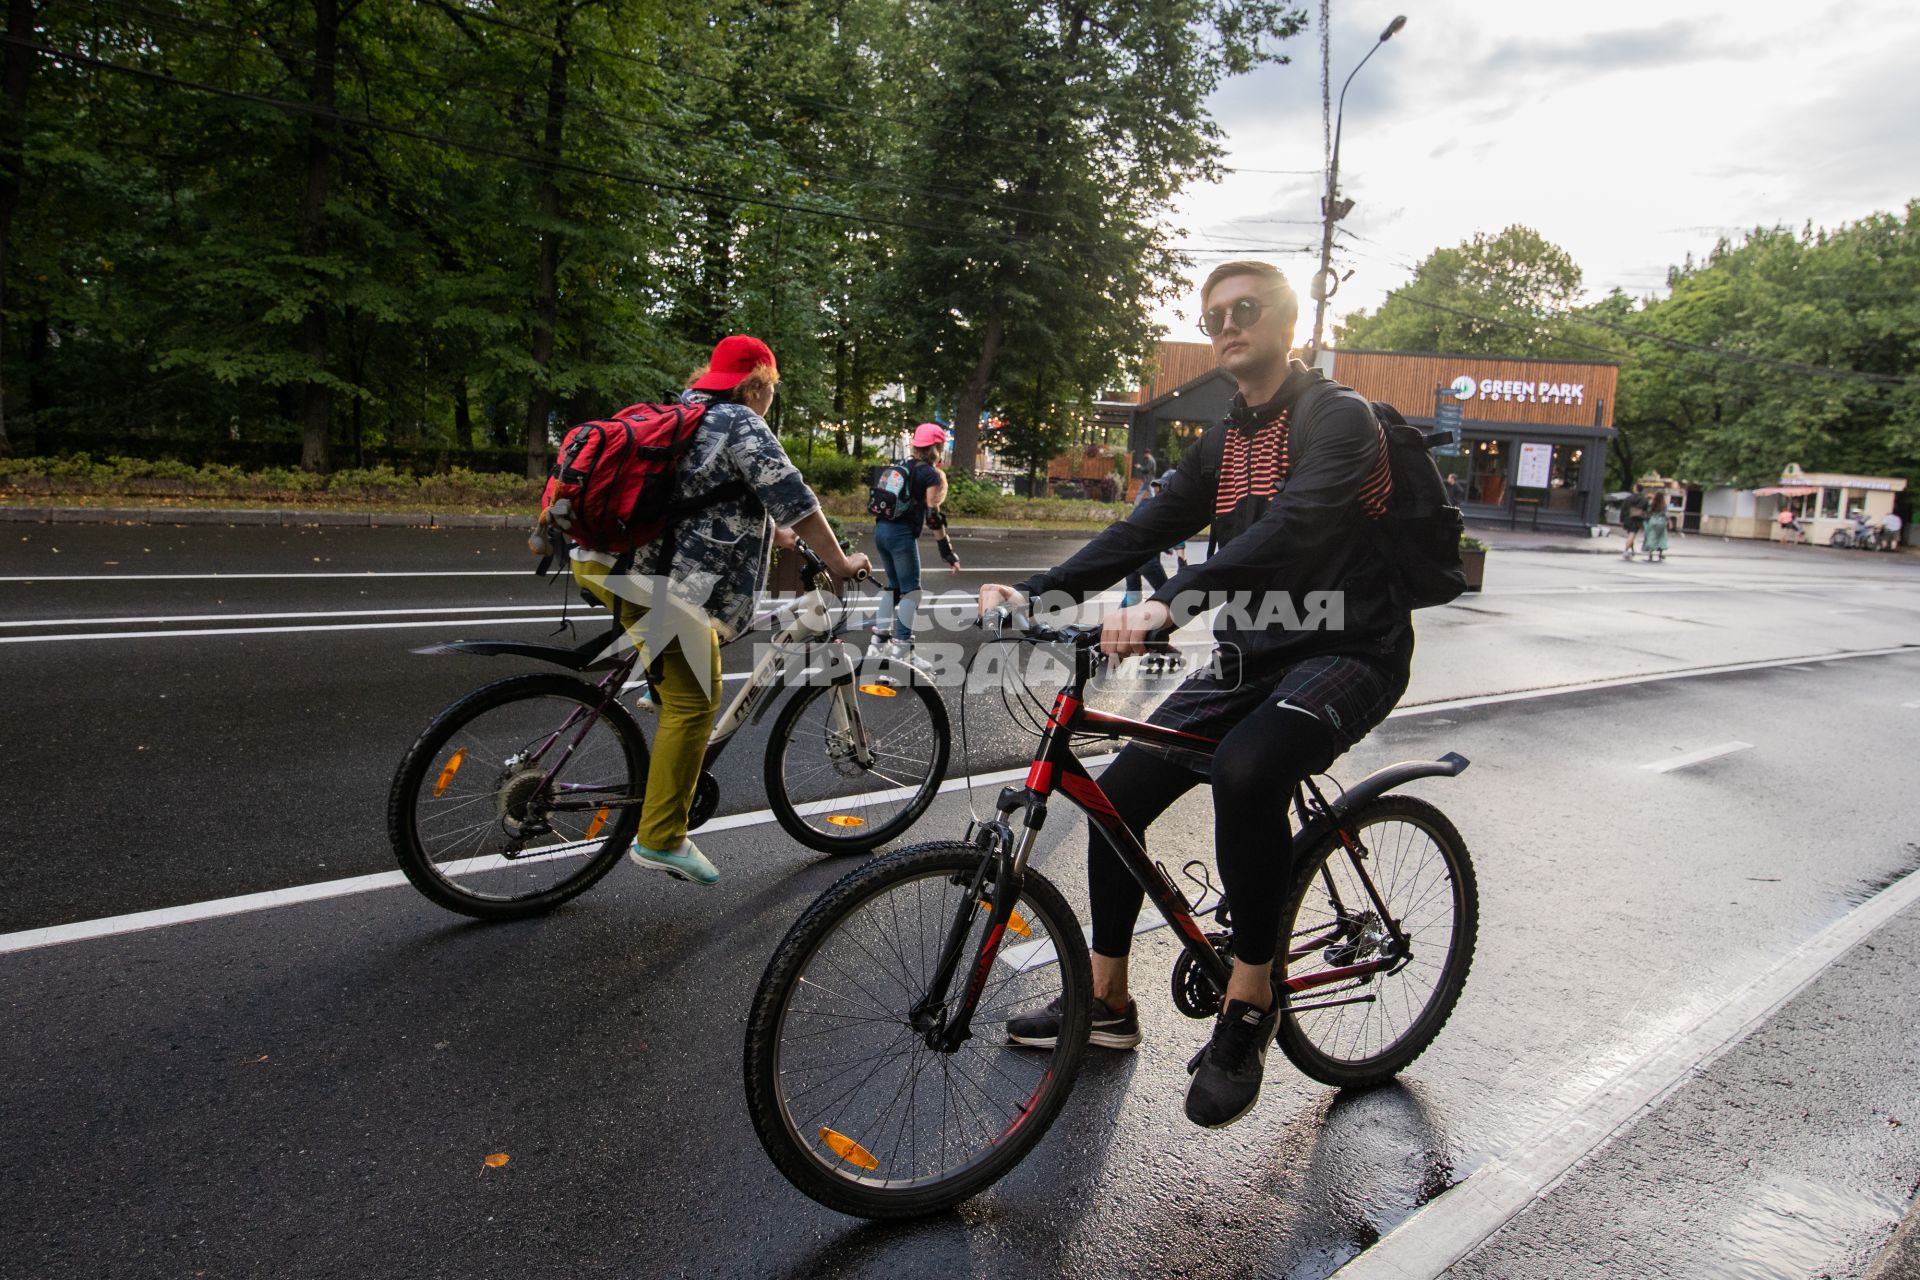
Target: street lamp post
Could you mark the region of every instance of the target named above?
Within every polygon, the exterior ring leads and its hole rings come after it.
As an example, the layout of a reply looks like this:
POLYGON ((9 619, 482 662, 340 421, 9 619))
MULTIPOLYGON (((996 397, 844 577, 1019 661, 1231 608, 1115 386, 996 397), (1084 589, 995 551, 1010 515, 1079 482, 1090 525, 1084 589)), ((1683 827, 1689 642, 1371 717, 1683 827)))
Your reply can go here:
POLYGON ((1355 75, 1384 43, 1405 26, 1407 19, 1403 16, 1396 16, 1346 79, 1341 90, 1328 172, 1326 193, 1323 198, 1323 236, 1319 266, 1310 290, 1316 301, 1315 316, 1311 346, 1316 358, 1322 346, 1327 301, 1339 283, 1332 278, 1331 255, 1335 224, 1349 213, 1354 203, 1338 195, 1339 153, 1345 94, 1355 75))

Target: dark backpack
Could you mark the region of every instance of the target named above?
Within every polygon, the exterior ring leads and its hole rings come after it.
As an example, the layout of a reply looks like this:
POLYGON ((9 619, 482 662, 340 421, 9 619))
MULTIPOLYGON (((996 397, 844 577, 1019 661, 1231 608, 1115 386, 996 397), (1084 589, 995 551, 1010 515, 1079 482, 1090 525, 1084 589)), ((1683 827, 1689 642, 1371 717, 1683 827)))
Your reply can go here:
POLYGON ((885 520, 897 520, 905 518, 916 504, 912 495, 911 474, 906 463, 896 460, 886 464, 878 471, 871 486, 868 511, 877 518, 885 520))
POLYGON ((680 512, 672 502, 676 465, 692 443, 706 406, 694 404, 640 405, 624 408, 611 418, 576 425, 566 435, 543 492, 542 512, 577 544, 589 550, 619 555, 635 551, 657 539, 680 512), (556 502, 567 501, 561 513, 552 512, 556 502))
POLYGON ((1450 432, 1422 433, 1391 405, 1376 401, 1370 405, 1386 436, 1392 490, 1380 536, 1382 549, 1412 609, 1447 604, 1463 593, 1467 586, 1459 548, 1465 524, 1461 511, 1451 501, 1430 449, 1451 439, 1450 432))

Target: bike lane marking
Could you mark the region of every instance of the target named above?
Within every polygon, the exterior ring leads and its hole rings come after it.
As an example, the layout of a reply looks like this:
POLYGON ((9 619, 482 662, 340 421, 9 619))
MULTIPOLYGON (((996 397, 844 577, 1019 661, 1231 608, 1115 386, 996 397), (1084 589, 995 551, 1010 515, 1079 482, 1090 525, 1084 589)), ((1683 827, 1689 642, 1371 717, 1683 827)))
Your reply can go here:
POLYGON ((1735 992, 1687 1031, 1602 1083, 1505 1155, 1498 1156, 1423 1207, 1333 1274, 1329 1280, 1435 1280, 1539 1199, 1579 1162, 1644 1117, 1675 1091, 1751 1035, 1838 959, 1920 898, 1920 871, 1910 872, 1810 938, 1735 992))

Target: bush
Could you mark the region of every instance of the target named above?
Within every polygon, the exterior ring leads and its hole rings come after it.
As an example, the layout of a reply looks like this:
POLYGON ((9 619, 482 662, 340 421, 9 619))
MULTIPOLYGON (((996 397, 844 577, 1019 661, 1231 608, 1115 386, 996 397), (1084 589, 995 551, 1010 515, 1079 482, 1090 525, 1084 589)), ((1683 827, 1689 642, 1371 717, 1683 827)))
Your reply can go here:
POLYGON ((988 516, 1002 513, 1002 504, 1008 500, 997 486, 959 472, 953 472, 948 475, 948 494, 943 507, 950 514, 968 516, 988 516))
POLYGON ((793 458, 809 486, 818 494, 853 492, 868 485, 873 462, 838 454, 817 451, 812 463, 805 461, 804 454, 793 458))
POLYGON ((1483 541, 1463 532, 1460 538, 1459 549, 1463 552, 1484 552, 1488 550, 1488 545, 1483 541))

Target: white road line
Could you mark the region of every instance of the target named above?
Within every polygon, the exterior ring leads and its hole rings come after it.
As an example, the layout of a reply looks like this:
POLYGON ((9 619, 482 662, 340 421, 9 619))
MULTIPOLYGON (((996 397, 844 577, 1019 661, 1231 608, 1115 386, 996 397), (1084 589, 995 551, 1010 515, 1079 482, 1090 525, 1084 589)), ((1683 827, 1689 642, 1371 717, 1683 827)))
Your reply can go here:
POLYGON ((338 632, 393 629, 443 628, 455 623, 461 625, 558 624, 563 620, 557 615, 543 617, 532 616, 450 619, 443 617, 417 621, 346 624, 324 624, 237 628, 205 628, 120 632, 68 633, 48 635, 0 637, 0 645, 53 642, 247 635, 273 635, 318 632, 338 632))
POLYGON ((1920 708, 1920 701, 1912 701, 1902 704, 1903 709, 1913 709, 1920 708))
POLYGON ((1920 898, 1920 872, 1910 873, 1806 941, 1735 992, 1685 1034, 1660 1046, 1605 1082, 1503 1156, 1497 1157, 1407 1219, 1373 1246, 1333 1274, 1333 1280, 1430 1280, 1444 1273, 1545 1194, 1572 1167, 1651 1111, 1668 1095, 1748 1037, 1841 956, 1920 898))
POLYGON ((84 575, 21 575, 0 577, 0 583, 181 581, 402 578, 497 576, 532 577, 532 569, 512 570, 331 571, 293 572, 84 575))
MULTIPOLYGON (((532 568, 506 570, 326 571, 273 572, 86 575, 82 574, 63 575, 43 574, 0 576, 0 583, 185 581, 405 578, 497 576, 532 577, 532 568)), ((1004 573, 1021 574, 1040 572, 1052 566, 1013 567, 989 565, 959 570, 966 574, 1004 573)))
MULTIPOLYGON (((405 882, 396 871, 147 912, 0 935, 0 954, 67 942, 131 932, 373 890, 405 882)), ((1389 718, 1397 718, 1639 684, 1782 666, 1806 659, 1783 659, 1621 678, 1587 684, 1444 701, 1396 709, 1389 718)), ((973 786, 994 785, 1026 776, 1025 768, 945 781, 942 793, 973 786)), ((719 831, 771 822, 771 811, 762 810, 719 818, 707 824, 702 831, 719 831)), ((1920 646, 1900 646, 1891 648, 1835 654, 1830 660, 1920 652, 1920 646)), ((1111 754, 1083 760, 1089 768, 1104 766, 1114 758, 1111 754)))
MULTIPOLYGON (((397 887, 407 883, 401 871, 391 871, 305 885, 0 935, 0 955, 62 944, 121 935, 397 887)), ((944 794, 981 786, 1002 784, 1027 776, 1026 767, 949 779, 938 790, 944 794)), ((775 821, 772 811, 764 809, 715 818, 699 829, 704 834, 762 825, 775 821)), ((1090 770, 1102 768, 1115 758, 1110 754, 1082 759, 1090 770)), ((822 812, 836 806, 833 800, 800 806, 801 813, 822 812)), ((871 801, 880 797, 870 794, 859 798, 871 801)))
MULTIPOLYGON (((1479 695, 1399 707, 1390 714, 1390 718, 1429 714, 1434 712, 1494 705, 1705 676, 1788 667, 1811 660, 1805 656, 1698 667, 1610 678, 1595 681, 1495 694, 1479 695)), ((1920 645, 1902 645, 1859 651, 1845 651, 1819 656, 1819 660, 1831 662, 1908 653, 1920 654, 1920 645)))
POLYGON ((15 628, 62 626, 101 626, 201 622, 230 622, 314 618, 342 618, 417 615, 441 616, 470 614, 551 610, 557 606, 549 602, 525 605, 451 606, 433 608, 407 608, 267 613, 237 613, 56 619, 0 622, 0 627, 15 628))
POLYGON ((1644 770, 1656 773, 1665 773, 1717 759, 1743 750, 1752 749, 1753 744, 1740 741, 1731 741, 1677 756, 1648 763, 1640 766, 1644 770))

